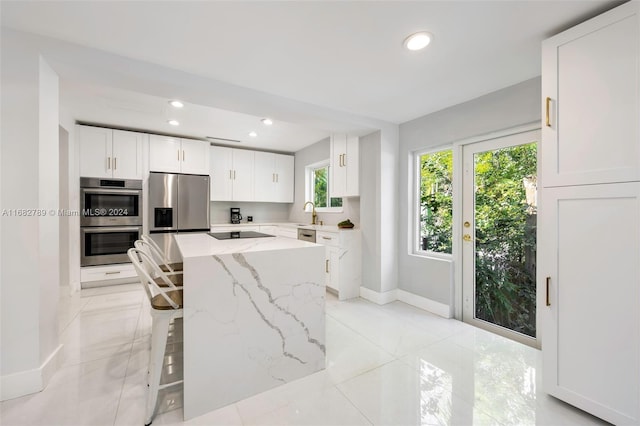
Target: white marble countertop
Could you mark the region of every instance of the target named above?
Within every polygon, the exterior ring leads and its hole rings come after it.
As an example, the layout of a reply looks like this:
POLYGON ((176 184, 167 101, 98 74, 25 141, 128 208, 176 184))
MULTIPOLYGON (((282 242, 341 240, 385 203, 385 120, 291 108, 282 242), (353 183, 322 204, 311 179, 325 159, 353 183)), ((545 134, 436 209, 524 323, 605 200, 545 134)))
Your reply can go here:
MULTIPOLYGON (((221 223, 211 223, 210 225, 211 227, 220 226, 236 226, 240 227, 247 226, 278 226, 292 228, 313 229, 319 231, 334 232, 349 231, 351 228, 342 229, 335 225, 320 225, 304 224, 292 222, 243 222, 239 224, 221 223)), ((351 229, 359 230, 359 227, 357 226, 351 229)))
POLYGON ((242 238, 238 239, 219 240, 204 233, 188 233, 174 236, 177 245, 183 258, 217 255, 237 253, 243 253, 311 247, 316 247, 316 244, 291 238, 277 237, 242 238))

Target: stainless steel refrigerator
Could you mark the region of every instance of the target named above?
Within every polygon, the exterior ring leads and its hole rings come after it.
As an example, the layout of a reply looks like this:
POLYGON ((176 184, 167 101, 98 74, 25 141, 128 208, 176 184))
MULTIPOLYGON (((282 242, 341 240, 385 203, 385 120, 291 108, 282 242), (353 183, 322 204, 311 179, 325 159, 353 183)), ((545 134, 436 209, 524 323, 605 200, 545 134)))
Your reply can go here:
POLYGON ((154 240, 165 252, 171 262, 180 261, 181 258, 173 237, 176 233, 191 232, 208 232, 210 228, 210 206, 209 175, 193 175, 151 172, 149 179, 149 233, 154 240))

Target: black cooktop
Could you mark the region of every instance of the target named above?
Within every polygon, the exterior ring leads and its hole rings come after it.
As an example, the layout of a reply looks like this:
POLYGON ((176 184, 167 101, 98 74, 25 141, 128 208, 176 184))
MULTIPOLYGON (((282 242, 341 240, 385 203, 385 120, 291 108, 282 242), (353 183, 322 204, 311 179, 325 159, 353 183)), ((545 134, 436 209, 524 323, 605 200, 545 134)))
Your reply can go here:
POLYGON ((253 231, 233 231, 229 232, 225 232, 209 233, 207 234, 219 240, 221 240, 247 238, 275 237, 271 235, 253 231))

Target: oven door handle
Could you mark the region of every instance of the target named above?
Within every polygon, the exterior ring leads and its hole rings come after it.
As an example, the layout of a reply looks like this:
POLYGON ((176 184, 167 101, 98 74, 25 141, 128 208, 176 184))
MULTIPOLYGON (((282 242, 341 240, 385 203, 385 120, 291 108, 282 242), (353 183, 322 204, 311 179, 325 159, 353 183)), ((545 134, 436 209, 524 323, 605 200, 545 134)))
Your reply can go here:
POLYGON ((103 226, 101 227, 81 227, 81 231, 84 233, 95 233, 116 232, 126 232, 137 231, 142 232, 142 226, 103 226))
POLYGON ((119 194, 130 195, 138 195, 142 194, 142 190, 138 189, 121 189, 113 188, 115 189, 97 188, 81 188, 81 191, 85 194, 89 193, 104 194, 121 195, 119 194))

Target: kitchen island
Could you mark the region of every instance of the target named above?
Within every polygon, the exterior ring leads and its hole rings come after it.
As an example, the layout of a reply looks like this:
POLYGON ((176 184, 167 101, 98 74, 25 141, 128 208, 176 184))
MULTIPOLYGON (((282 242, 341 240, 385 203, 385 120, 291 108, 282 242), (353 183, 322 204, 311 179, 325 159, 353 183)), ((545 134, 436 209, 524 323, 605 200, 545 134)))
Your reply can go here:
POLYGON ((282 237, 272 237, 218 240, 205 233, 176 235, 175 239, 184 261, 184 418, 189 419, 318 371, 325 368, 325 286, 324 281, 325 249, 320 245, 282 237))

